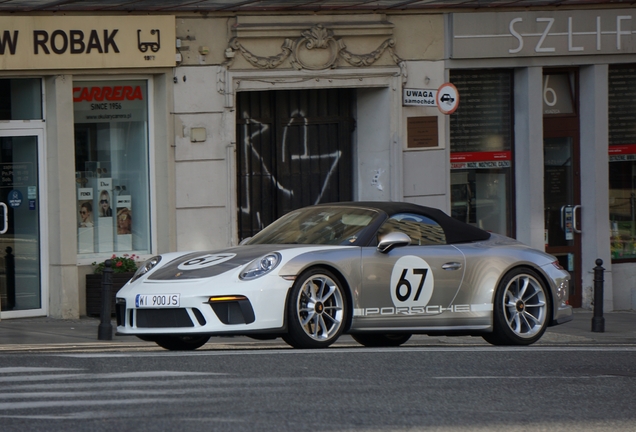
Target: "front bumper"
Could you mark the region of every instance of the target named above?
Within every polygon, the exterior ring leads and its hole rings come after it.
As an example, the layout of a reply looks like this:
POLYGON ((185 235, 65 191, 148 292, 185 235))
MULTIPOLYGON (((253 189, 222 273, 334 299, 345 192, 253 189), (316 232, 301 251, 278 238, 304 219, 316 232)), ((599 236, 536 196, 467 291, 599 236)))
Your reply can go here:
POLYGON ((241 281, 236 277, 226 277, 184 281, 180 282, 139 280, 122 288, 116 295, 117 333, 123 335, 207 334, 211 335, 265 333, 284 327, 284 315, 286 299, 291 283, 275 275, 268 275, 253 281, 241 281), (137 306, 135 299, 138 294, 174 294, 180 294, 179 307, 151 308, 137 306))

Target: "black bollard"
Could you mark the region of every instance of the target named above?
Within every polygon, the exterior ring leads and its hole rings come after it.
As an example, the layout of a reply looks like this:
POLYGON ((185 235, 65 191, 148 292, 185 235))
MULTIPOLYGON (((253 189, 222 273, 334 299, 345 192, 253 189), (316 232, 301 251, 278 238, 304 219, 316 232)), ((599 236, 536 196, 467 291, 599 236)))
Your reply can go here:
POLYGON ((102 303, 100 319, 101 319, 98 329, 98 340, 112 340, 111 306, 112 273, 112 260, 106 260, 102 276, 102 288, 101 297, 102 303))
POLYGON ((604 332, 604 327, 605 321, 603 315, 604 291, 604 269, 602 266, 603 262, 601 258, 595 261, 596 265, 594 269, 594 315, 592 321, 592 325, 591 332, 604 332))

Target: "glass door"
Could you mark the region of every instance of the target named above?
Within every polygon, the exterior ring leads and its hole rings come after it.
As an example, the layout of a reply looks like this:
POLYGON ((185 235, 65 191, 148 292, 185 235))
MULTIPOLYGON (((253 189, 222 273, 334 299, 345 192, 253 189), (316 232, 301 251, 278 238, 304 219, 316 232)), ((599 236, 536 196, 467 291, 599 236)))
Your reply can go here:
POLYGON ((42 279, 40 217, 41 195, 39 185, 39 147, 42 137, 41 130, 8 130, 0 132, 0 289, 1 313, 3 318, 10 317, 28 316, 46 309, 43 300, 41 285, 42 279))
POLYGON ((544 194, 545 248, 547 252, 557 257, 562 267, 571 273, 569 304, 575 307, 581 307, 582 297, 581 250, 581 217, 579 120, 578 111, 578 69, 553 70, 545 69, 543 77, 543 116, 544 158, 544 194))
POLYGON ((581 299, 581 267, 580 263, 581 255, 581 215, 578 158, 578 140, 576 136, 544 136, 544 199, 545 221, 545 236, 546 252, 556 256, 563 268, 571 273, 571 287, 569 303, 576 307, 580 307, 581 299))

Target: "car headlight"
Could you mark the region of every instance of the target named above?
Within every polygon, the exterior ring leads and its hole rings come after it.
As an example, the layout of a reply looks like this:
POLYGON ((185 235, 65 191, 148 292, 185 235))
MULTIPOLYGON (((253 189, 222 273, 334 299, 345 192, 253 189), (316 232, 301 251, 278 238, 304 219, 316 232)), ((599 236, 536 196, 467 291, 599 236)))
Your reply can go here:
POLYGON ((132 282, 141 277, 147 273, 155 267, 161 260, 161 256, 154 256, 142 264, 137 270, 129 282, 132 282))
POLYGON ((239 275, 240 280, 251 280, 262 276, 268 273, 278 266, 281 260, 281 255, 275 252, 266 255, 250 262, 239 275))

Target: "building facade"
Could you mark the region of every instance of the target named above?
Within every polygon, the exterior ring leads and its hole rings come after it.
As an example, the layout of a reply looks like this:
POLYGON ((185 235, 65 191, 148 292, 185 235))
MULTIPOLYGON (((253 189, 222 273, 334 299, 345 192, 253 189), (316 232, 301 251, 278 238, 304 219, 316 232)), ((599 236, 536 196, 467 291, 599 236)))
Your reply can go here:
POLYGON ((170 175, 172 139, 167 136, 171 122, 175 26, 174 16, 58 16, 33 14, 21 16, 1 16, 0 71, 1 116, 0 129, 2 182, 0 186, 0 208, 2 212, 0 282, 2 318, 49 315, 60 318, 73 318, 85 313, 84 275, 93 270, 90 264, 116 254, 134 254, 148 256, 155 250, 171 248, 169 238, 156 234, 170 232, 171 212, 164 210, 175 206, 170 198, 174 183, 170 175))
POLYGON ((605 272, 605 310, 636 309, 636 190, 636 41, 635 8, 545 8, 541 10, 490 9, 486 12, 432 9, 307 13, 286 11, 273 13, 219 11, 130 16, 90 15, 4 17, 0 82, 9 98, 0 127, 6 238, 2 318, 41 315, 69 318, 85 314, 85 277, 97 263, 117 253, 144 257, 173 250, 212 249, 237 244, 291 209, 321 202, 357 200, 401 200, 437 207, 466 222, 507 235, 554 254, 574 278, 570 302, 577 307, 591 307, 594 260, 602 258, 605 272))

